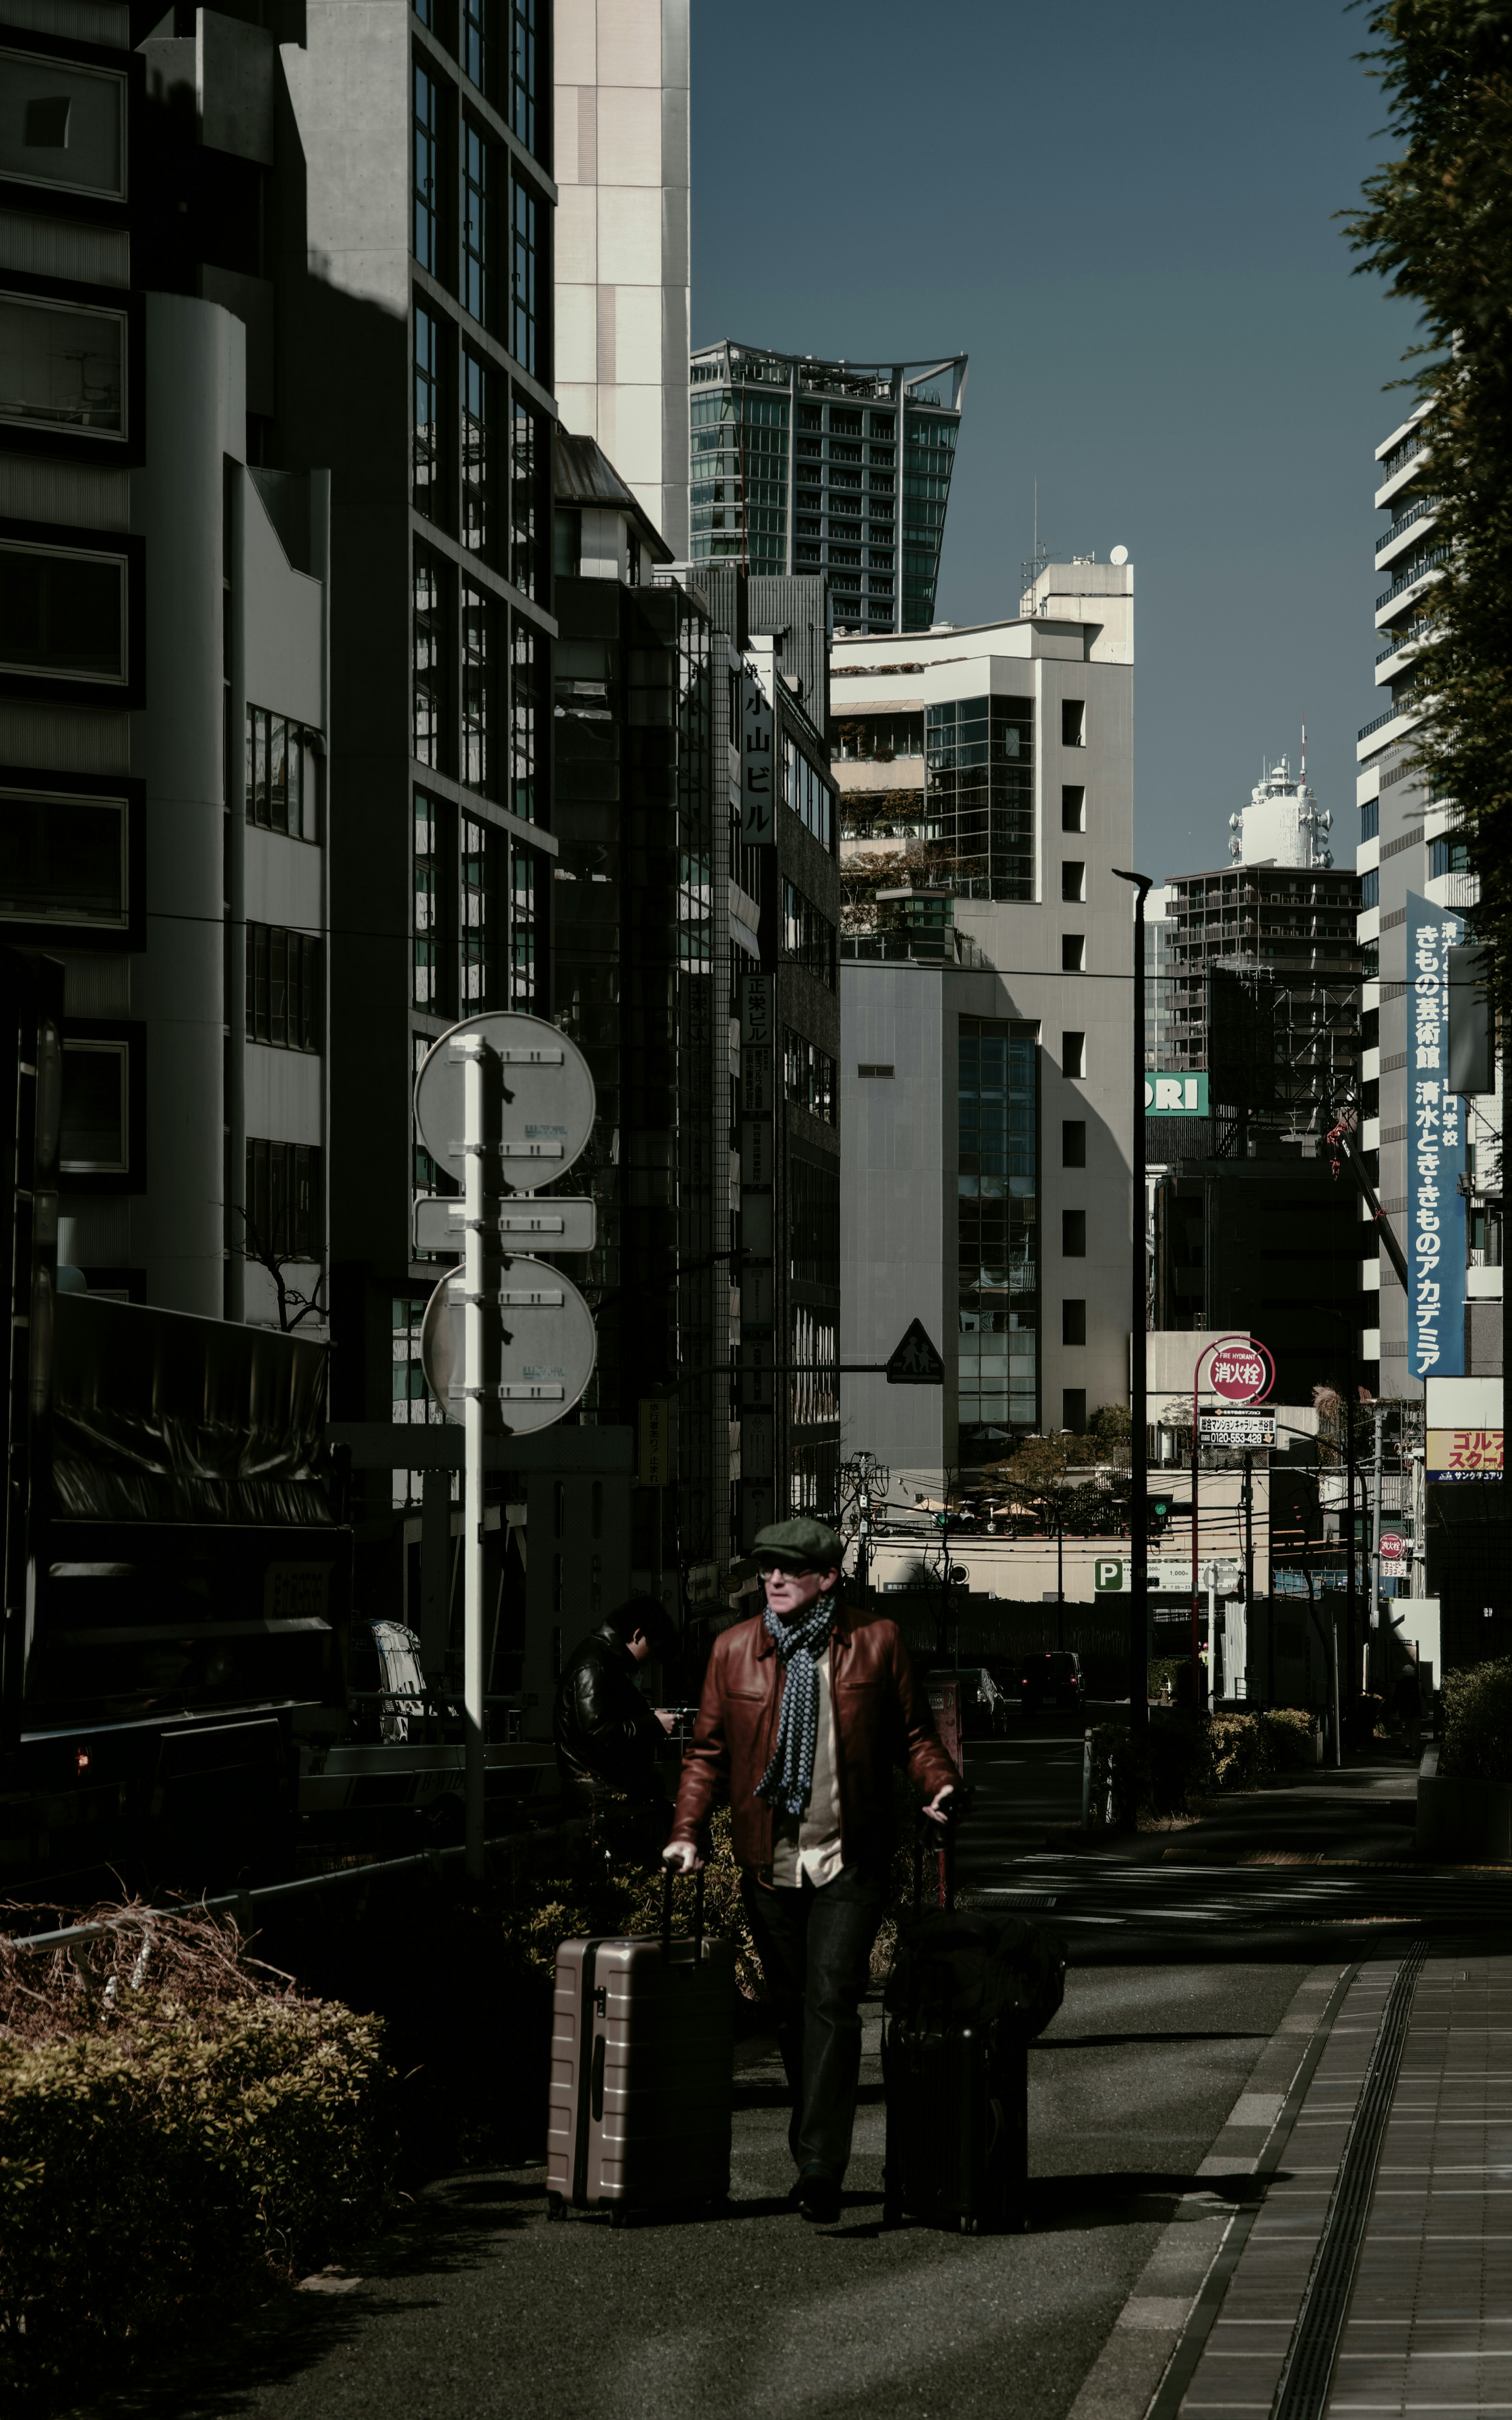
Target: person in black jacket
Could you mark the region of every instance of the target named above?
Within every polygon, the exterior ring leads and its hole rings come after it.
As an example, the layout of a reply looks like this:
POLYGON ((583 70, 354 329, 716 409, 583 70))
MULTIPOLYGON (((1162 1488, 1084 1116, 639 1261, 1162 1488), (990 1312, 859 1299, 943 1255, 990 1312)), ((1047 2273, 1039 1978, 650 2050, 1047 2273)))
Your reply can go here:
POLYGON ((660 1601, 645 1594, 627 1599, 579 1642, 563 1668, 556 1695, 553 1733, 563 1790, 589 1800, 602 1791, 620 1792, 640 1808, 661 1807, 668 1792, 656 1759, 667 1744, 664 1729, 636 1685, 639 1670, 650 1659, 665 1660, 675 1651, 675 1634, 660 1601))

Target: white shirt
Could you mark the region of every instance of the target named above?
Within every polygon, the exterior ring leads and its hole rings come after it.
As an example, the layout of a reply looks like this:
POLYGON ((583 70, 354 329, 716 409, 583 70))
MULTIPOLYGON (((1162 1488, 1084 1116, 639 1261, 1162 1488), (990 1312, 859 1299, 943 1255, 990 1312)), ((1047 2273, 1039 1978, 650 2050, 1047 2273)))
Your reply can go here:
POLYGON ((798 1887, 806 1878, 816 1888, 835 1879, 842 1865, 838 1745, 833 1700, 830 1649, 828 1643, 816 1668, 819 1695, 812 1782, 808 1808, 802 1817, 775 1816, 772 1875, 775 1886, 798 1887))

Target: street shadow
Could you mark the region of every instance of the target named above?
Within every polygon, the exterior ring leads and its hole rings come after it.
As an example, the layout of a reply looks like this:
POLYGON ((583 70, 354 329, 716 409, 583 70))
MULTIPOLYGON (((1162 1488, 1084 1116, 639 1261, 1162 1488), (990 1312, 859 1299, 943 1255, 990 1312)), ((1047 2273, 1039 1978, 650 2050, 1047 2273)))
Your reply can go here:
POLYGON ((1211 2195, 1223 2202, 1257 2203, 1275 2177, 1258 2179, 1249 2170, 1227 2175, 1196 2175, 1189 2171, 1110 2171, 1029 2179, 1026 2210, 1031 2232, 1086 2232, 1104 2226, 1169 2221, 1181 2199, 1194 2195, 1211 2195))
POLYGON ((1054 2052, 1100 2049, 1128 2046, 1158 2046, 1270 2040, 1269 2034, 1246 2031, 1198 2031, 1195 2032, 1132 2032, 1085 2036, 1041 2036, 1029 2047, 1036 2052, 1054 2052))

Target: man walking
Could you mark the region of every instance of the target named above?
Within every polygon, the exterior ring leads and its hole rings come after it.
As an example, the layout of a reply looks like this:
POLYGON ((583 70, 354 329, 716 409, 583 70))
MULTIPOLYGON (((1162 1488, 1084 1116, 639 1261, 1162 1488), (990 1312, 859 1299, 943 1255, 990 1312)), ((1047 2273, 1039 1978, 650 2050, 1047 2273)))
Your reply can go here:
POLYGON ((915 1688, 909 1653, 895 1622, 846 1606, 839 1590, 842 1541, 825 1523, 798 1517, 763 1529, 739 1575, 761 1574, 765 1609, 715 1639, 694 1735, 685 1757, 666 1859, 686 1872, 702 1865, 709 1810, 728 1789, 743 1896, 777 2020, 779 2044, 795 2104, 789 2142, 799 2169, 795 2196, 804 2217, 823 2225, 839 2216, 841 2185, 850 2154, 860 2056, 859 2003, 887 1895, 894 1835, 893 1770, 903 1766, 938 1823, 960 1778, 935 1736, 927 1702, 915 1688))

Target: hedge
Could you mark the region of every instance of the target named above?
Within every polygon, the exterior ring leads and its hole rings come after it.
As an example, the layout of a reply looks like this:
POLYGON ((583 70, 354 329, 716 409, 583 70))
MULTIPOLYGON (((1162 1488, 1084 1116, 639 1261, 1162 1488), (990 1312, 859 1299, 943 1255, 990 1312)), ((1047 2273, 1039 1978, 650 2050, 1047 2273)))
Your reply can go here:
POLYGON ((392 2172, 393 2141, 380 2024, 340 2007, 279 1995, 240 1999, 195 2009, 145 1994, 130 1996, 90 2028, 31 2041, 0 2040, 0 2385, 19 2396, 76 2389, 123 2366, 133 2351, 323 2262, 380 2214, 392 2172))
POLYGON ((1166 1816, 1188 1811, 1203 1795, 1250 1790, 1270 1771, 1292 1769, 1312 1761, 1313 1717, 1296 1710, 1278 1710, 1262 1715, 1225 1713, 1197 1718, 1178 1710, 1151 1709, 1147 1749, 1137 1758, 1126 1725, 1102 1724, 1092 1728, 1091 1823, 1094 1829, 1132 1829, 1141 1814, 1166 1816))
POLYGON ((1443 1684, 1443 1735, 1438 1770, 1445 1777, 1474 1778, 1502 1783, 1512 1781, 1512 1657, 1504 1657, 1447 1674, 1443 1684))

